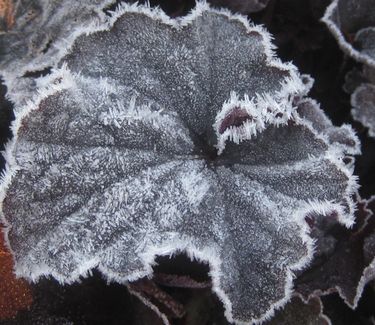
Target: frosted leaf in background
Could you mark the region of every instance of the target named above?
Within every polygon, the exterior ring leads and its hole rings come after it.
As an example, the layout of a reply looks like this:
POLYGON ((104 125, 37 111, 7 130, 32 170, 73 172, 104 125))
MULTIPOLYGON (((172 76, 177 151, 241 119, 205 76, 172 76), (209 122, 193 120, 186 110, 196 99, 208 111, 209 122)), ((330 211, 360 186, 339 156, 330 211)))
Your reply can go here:
POLYGON ((101 31, 79 36, 58 69, 48 76, 39 97, 17 112, 13 130, 15 137, 6 149, 7 169, 1 195, 3 219, 9 225, 6 237, 14 253, 16 274, 34 280, 49 274, 66 284, 75 281, 96 266, 109 280, 122 283, 151 275, 155 257, 184 251, 191 257, 209 263, 214 291, 224 304, 228 320, 251 322, 265 320, 290 299, 293 271, 304 267, 312 257, 312 243, 304 217, 313 211, 326 212, 335 211, 345 226, 353 224, 353 203, 351 197, 357 188, 352 171, 344 162, 346 156, 359 150, 357 140, 351 129, 328 127, 336 136, 331 138, 328 131, 315 127, 313 119, 300 116, 294 103, 306 94, 307 88, 293 65, 281 63, 273 54, 269 35, 262 28, 250 25, 245 18, 209 8, 205 3, 199 3, 191 14, 175 21, 157 9, 125 4, 115 13, 109 24, 100 26, 101 31))
MULTIPOLYGON (((353 69, 346 73, 345 77, 345 81, 343 87, 343 89, 346 93, 351 94, 355 91, 357 87, 358 87, 363 83, 367 83, 368 81, 365 74, 364 73, 363 69, 359 69, 358 67, 353 68, 353 69)), ((365 67, 367 66, 362 66, 365 67)))
POLYGON ((365 64, 375 67, 375 52, 374 43, 375 37, 374 33, 375 23, 375 0, 334 0, 329 7, 328 7, 322 20, 327 26, 338 42, 343 51, 356 60, 365 64))
POLYGON ((0 74, 4 77, 6 82, 15 78, 21 76, 25 73, 43 69, 56 63, 59 59, 59 55, 64 48, 72 41, 72 35, 80 28, 85 28, 91 24, 96 24, 103 21, 105 16, 102 9, 115 1, 111 0, 87 0, 83 1, 55 0, 13 0, 8 2, 7 22, 0 34, 0 74))
POLYGON ((351 99, 352 110, 351 113, 354 119, 367 127, 369 136, 375 137, 375 87, 374 83, 375 57, 375 0, 335 0, 327 9, 325 15, 322 19, 336 38, 340 46, 349 56, 353 57, 356 61, 364 63, 363 72, 354 69, 347 74, 345 83, 344 90, 352 94, 351 99))
POLYGON ((355 155, 360 154, 360 143, 355 135, 353 130, 350 125, 343 125, 339 127, 334 126, 330 120, 325 114, 323 110, 320 107, 318 103, 310 98, 304 98, 297 103, 297 110, 301 117, 305 118, 311 122, 313 127, 318 131, 324 134, 331 145, 339 147, 338 151, 339 150, 350 155, 355 155))
POLYGON ((307 325, 331 325, 331 323, 327 316, 323 314, 323 306, 320 298, 316 296, 309 299, 306 303, 296 294, 284 308, 276 313, 273 319, 265 323, 265 325, 298 325, 302 324, 307 325))
POLYGON ((362 29, 356 34, 354 42, 355 46, 358 47, 363 54, 374 59, 375 59, 375 27, 368 27, 370 28, 366 28, 362 29))
POLYGON ((375 70, 369 66, 363 65, 362 69, 354 68, 348 72, 345 78, 344 90, 351 95, 351 104, 352 108, 351 112, 352 118, 368 128, 368 135, 375 138, 375 70))
POLYGON ((363 271, 362 275, 357 288, 357 295, 362 293, 366 285, 372 281, 373 283, 375 279, 375 196, 371 196, 368 200, 364 200, 364 204, 366 205, 366 209, 371 212, 370 214, 362 231, 365 233, 363 245, 363 251, 364 261, 366 266, 363 271))
POLYGON ((268 4, 270 0, 209 0, 208 2, 213 5, 227 8, 233 11, 233 12, 237 12, 243 14, 247 14, 260 11, 264 9, 268 4))
POLYGON ((315 259, 311 265, 307 270, 300 272, 296 281, 295 289, 306 298, 319 294, 328 294, 334 292, 338 292, 340 296, 348 306, 355 310, 361 297, 366 284, 375 278, 375 252, 374 247, 375 221, 374 217, 375 199, 369 200, 360 200, 358 203, 358 209, 356 212, 356 223, 353 229, 347 229, 340 225, 337 219, 337 215, 333 214, 326 216, 315 214, 308 216, 307 219, 311 228, 311 234, 316 240, 316 246, 315 259))
POLYGON ((375 85, 371 84, 363 84, 356 89, 351 98, 352 110, 351 112, 354 119, 362 123, 366 127, 368 128, 368 133, 370 137, 375 137, 375 85))

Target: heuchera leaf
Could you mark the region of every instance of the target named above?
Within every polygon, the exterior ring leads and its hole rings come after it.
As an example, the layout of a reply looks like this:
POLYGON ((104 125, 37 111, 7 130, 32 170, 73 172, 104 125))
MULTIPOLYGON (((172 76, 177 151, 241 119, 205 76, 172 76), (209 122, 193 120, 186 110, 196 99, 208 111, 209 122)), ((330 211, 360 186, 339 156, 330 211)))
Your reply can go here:
POLYGON ((348 165, 347 159, 351 159, 354 162, 349 156, 360 154, 360 144, 351 126, 345 124, 340 127, 334 126, 330 120, 325 114, 323 110, 320 107, 318 103, 310 98, 305 98, 297 101, 297 110, 300 116, 310 121, 315 130, 323 134, 331 145, 337 147, 338 150, 349 155, 344 159, 344 163, 348 165))
POLYGON ((310 267, 299 275, 296 281, 296 290, 306 298, 312 295, 321 294, 326 294, 337 291, 346 304, 355 310, 364 288, 367 283, 375 278, 375 255, 374 244, 375 222, 373 211, 375 210, 375 199, 368 200, 370 201, 363 200, 358 202, 358 209, 356 213, 356 226, 352 229, 344 229, 337 221, 337 215, 332 215, 327 217, 316 215, 309 215, 308 221, 312 229, 311 235, 315 238, 317 243, 314 262, 310 267))
POLYGON ((315 296, 310 298, 308 302, 304 302, 298 295, 295 295, 287 305, 281 310, 276 312, 274 318, 264 324, 269 325, 298 325, 302 324, 307 325, 331 325, 329 318, 323 314, 323 308, 322 303, 319 297, 315 296))
POLYGON ((351 101, 352 107, 351 113, 354 119, 362 123, 366 127, 368 128, 368 133, 370 137, 375 137, 375 85, 366 83, 364 83, 355 90, 351 97, 351 101))
POLYGON ((329 7, 328 7, 322 20, 327 26, 338 42, 343 51, 356 60, 371 66, 375 68, 375 49, 374 45, 375 37, 375 13, 373 9, 375 6, 375 0, 334 0, 329 7))
POLYGON ((365 82, 368 82, 365 75, 364 74, 363 69, 360 69, 356 67, 346 73, 345 78, 345 83, 344 81, 343 89, 346 93, 351 94, 355 91, 358 86, 365 82))
POLYGON ((348 72, 345 78, 344 90, 351 94, 351 102, 352 108, 351 112, 353 119, 361 123, 368 128, 368 135, 375 138, 375 69, 364 64, 361 70, 355 68, 348 72))
POLYGON ((52 275, 63 283, 73 282, 96 266, 110 281, 125 282, 151 275, 155 257, 185 251, 190 257, 209 263, 214 292, 223 301, 228 321, 263 321, 290 298, 293 271, 304 267, 312 258, 312 243, 304 217, 307 213, 335 211, 344 225, 353 224, 353 203, 350 197, 357 187, 351 169, 343 162, 350 149, 347 140, 355 147, 358 142, 348 126, 343 141, 334 140, 314 126, 315 122, 298 114, 295 102, 303 97, 308 88, 292 65, 282 63, 274 57, 269 35, 262 28, 250 25, 245 18, 209 8, 205 3, 198 3, 191 15, 173 21, 160 11, 134 5, 125 5, 115 13, 110 23, 78 37, 57 71, 48 77, 49 85, 40 91, 40 97, 18 111, 13 128, 14 136, 5 153, 8 165, 1 196, 3 218, 9 224, 7 238, 14 253, 16 274, 35 280, 44 275, 52 275))
POLYGON ((83 0, 79 1, 61 0, 21 0, 15 1, 5 1, 4 5, 6 10, 4 14, 7 22, 3 32, 0 35, 0 74, 4 77, 6 82, 10 81, 16 77, 21 76, 25 73, 43 69, 58 62, 60 50, 66 47, 66 43, 70 43, 74 36, 76 29, 82 28, 87 25, 94 24, 104 20, 104 13, 102 9, 115 1, 113 0, 83 0))

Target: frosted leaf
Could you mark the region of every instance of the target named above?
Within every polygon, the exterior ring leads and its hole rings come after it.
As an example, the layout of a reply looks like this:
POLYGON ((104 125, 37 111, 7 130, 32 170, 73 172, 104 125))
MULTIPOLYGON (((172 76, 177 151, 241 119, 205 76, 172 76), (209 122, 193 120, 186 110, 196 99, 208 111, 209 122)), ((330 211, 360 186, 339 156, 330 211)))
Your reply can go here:
POLYGON ((362 275, 357 287, 357 296, 361 295, 366 285, 371 282, 375 280, 375 196, 373 196, 369 199, 364 201, 366 208, 370 211, 370 215, 364 226, 362 231, 365 233, 365 238, 363 244, 363 250, 364 262, 366 266, 363 271, 362 275))
POLYGON ((353 119, 361 123, 368 128, 368 135, 375 138, 375 69, 363 64, 362 70, 355 68, 347 73, 345 79, 344 90, 349 93, 351 93, 351 102, 352 108, 351 112, 353 119))
POLYGON ((357 67, 354 68, 346 74, 345 78, 345 82, 343 87, 344 91, 350 94, 352 94, 358 86, 359 87, 361 84, 366 83, 375 84, 375 69, 371 68, 371 67, 366 65, 362 65, 362 69, 358 69, 357 67))
POLYGON ((364 288, 367 283, 375 278, 375 252, 374 247, 375 221, 373 212, 375 207, 375 199, 359 201, 356 213, 356 223, 354 229, 349 230, 341 226, 337 219, 337 215, 332 214, 327 217, 320 215, 310 215, 307 219, 312 230, 311 234, 315 239, 317 244, 313 264, 297 278, 295 289, 306 298, 319 294, 328 294, 332 292, 337 291, 346 304, 355 310, 364 288))
POLYGON ((366 83, 364 83, 355 90, 351 97, 352 110, 351 112, 354 119, 362 123, 366 127, 368 128, 368 133, 370 137, 375 137, 375 85, 366 83))
POLYGON ((360 144, 352 129, 350 125, 344 125, 340 127, 334 126, 330 120, 325 114, 317 102, 309 98, 306 98, 299 101, 297 105, 298 107, 297 109, 299 114, 310 121, 315 129, 322 133, 326 136, 328 141, 334 146, 340 147, 339 150, 341 150, 345 153, 352 155, 360 154, 360 144))
POLYGON ((367 81, 365 76, 364 75, 362 70, 355 67, 347 73, 346 73, 345 77, 345 81, 343 87, 343 89, 346 93, 351 94, 355 91, 357 87, 361 85, 362 83, 367 81))
POLYGON ((355 39, 355 44, 360 50, 362 54, 367 56, 375 60, 375 27, 371 27, 362 29, 356 34, 355 39))
POLYGON ((281 310, 277 311, 274 317, 269 321, 264 324, 267 325, 298 325, 302 324, 307 325, 331 325, 331 323, 327 316, 323 314, 323 306, 321 301, 319 297, 315 296, 310 298, 308 302, 303 302, 301 298, 296 294, 287 305, 281 310))
POLYGON ((374 31, 375 25, 375 0, 334 0, 328 8, 322 20, 328 27, 331 32, 334 36, 345 53, 352 57, 356 60, 369 65, 375 68, 375 51, 374 47, 375 35, 374 31))
MULTIPOLYGON (((261 28, 249 25, 245 18, 209 8, 206 4, 199 3, 191 14, 179 20, 171 20, 160 11, 126 4, 114 16, 110 24, 100 27, 101 31, 79 36, 58 70, 48 77, 49 85, 40 91, 40 97, 18 111, 13 128, 15 137, 5 150, 8 166, 1 197, 3 218, 9 226, 7 237, 14 253, 16 274, 35 280, 44 275, 52 275, 60 281, 67 283, 75 281, 95 266, 111 281, 127 282, 151 275, 155 257, 184 251, 190 256, 208 263, 214 291, 223 302, 228 320, 249 322, 266 319, 290 298, 293 271, 304 267, 312 256, 312 244, 304 218, 306 213, 336 211, 342 223, 349 227, 353 222, 351 194, 356 190, 356 180, 343 161, 349 147, 331 139, 326 131, 319 131, 309 119, 300 116, 293 103, 306 93, 306 86, 292 65, 282 63, 273 57, 269 35, 261 28)), ((345 137, 357 143, 352 130, 345 137)))
POLYGON ((57 0, 20 0, 18 1, 12 1, 15 5, 10 7, 13 22, 6 32, 0 33, 0 73, 6 79, 13 79, 18 76, 22 76, 26 72, 40 70, 56 63, 60 52, 67 47, 65 45, 71 43, 77 28, 87 28, 87 25, 94 24, 104 20, 104 14, 101 9, 115 1, 112 0, 87 0, 83 1, 57 0))
POLYGON ((234 12, 242 13, 243 14, 247 14, 260 11, 264 9, 268 4, 269 0, 209 0, 208 2, 213 5, 216 6, 226 7, 234 12))

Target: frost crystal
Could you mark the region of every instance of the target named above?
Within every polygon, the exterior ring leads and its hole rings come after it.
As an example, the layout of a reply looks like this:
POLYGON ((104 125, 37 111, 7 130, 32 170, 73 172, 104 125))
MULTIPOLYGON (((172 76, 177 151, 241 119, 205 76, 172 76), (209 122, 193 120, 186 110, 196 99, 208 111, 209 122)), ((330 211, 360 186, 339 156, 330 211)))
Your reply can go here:
POLYGON ((327 8, 326 12, 322 20, 328 27, 333 35, 334 35, 343 51, 356 60, 371 66, 375 68, 375 13, 373 9, 375 6, 375 0, 334 0, 331 5, 327 8))
POLYGON ((73 282, 96 266, 110 281, 125 282, 151 275, 155 257, 183 251, 195 258, 209 263, 214 290, 223 302, 228 319, 247 322, 266 319, 290 298, 293 271, 304 267, 312 256, 312 244, 304 218, 307 213, 336 211, 342 223, 349 226, 353 223, 353 204, 351 199, 356 183, 351 171, 345 164, 345 156, 358 150, 358 142, 349 127, 339 129, 319 122, 316 105, 309 103, 315 113, 305 116, 297 111, 296 105, 302 106, 308 88, 291 64, 283 64, 273 56, 269 35, 261 27, 251 26, 245 18, 210 9, 206 4, 198 3, 196 9, 182 20, 171 20, 160 11, 126 4, 115 13, 110 23, 78 37, 57 71, 48 77, 49 85, 40 91, 39 98, 18 111, 13 128, 15 136, 5 152, 8 165, 1 196, 3 219, 9 224, 7 238, 14 254, 17 274, 35 280, 44 275, 52 275, 62 282, 73 282))

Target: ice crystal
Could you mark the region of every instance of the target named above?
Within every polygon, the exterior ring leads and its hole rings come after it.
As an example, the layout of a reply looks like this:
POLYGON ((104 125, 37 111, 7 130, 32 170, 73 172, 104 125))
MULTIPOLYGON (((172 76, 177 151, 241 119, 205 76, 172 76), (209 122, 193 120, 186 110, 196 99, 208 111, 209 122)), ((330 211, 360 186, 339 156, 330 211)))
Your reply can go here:
POLYGON ((375 13, 373 9, 375 6, 375 0, 334 0, 331 5, 327 8, 326 12, 322 20, 323 20, 337 40, 340 46, 345 52, 356 60, 371 66, 375 68, 375 13))
POLYGON ((40 90, 40 96, 18 112, 13 126, 14 138, 5 152, 8 165, 1 198, 3 218, 9 224, 7 238, 14 254, 16 274, 35 280, 44 275, 52 275, 63 283, 73 282, 96 266, 110 281, 125 282, 151 275, 155 257, 184 251, 191 257, 209 263, 214 290, 223 302, 228 319, 247 322, 266 319, 290 298, 293 271, 304 267, 312 256, 312 244, 304 218, 307 213, 335 211, 346 226, 353 224, 351 195, 357 186, 351 171, 344 163, 346 155, 358 151, 358 142, 350 128, 322 127, 315 114, 306 117, 297 111, 309 87, 292 65, 282 63, 274 57, 269 35, 260 27, 250 25, 245 18, 209 8, 205 3, 199 3, 191 14, 179 20, 170 19, 159 10, 126 4, 114 14, 110 22, 78 37, 56 71, 46 79, 47 87, 40 90))

